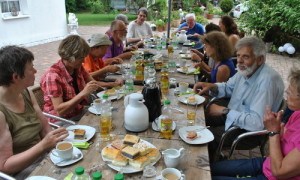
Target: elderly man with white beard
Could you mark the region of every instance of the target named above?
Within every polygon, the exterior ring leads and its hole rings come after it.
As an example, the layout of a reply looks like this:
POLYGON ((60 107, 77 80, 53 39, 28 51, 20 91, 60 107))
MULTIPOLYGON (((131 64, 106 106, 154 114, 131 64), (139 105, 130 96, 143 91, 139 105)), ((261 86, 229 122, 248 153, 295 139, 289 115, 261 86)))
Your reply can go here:
MULTIPOLYGON (((251 36, 240 39, 236 45, 237 55, 237 63, 238 73, 237 73, 225 83, 210 83, 198 82, 194 87, 194 92, 201 94, 208 92, 213 96, 220 98, 225 97, 230 98, 229 104, 212 104, 206 112, 206 125, 211 127, 210 129, 216 138, 209 145, 210 160, 214 159, 215 152, 220 141, 222 135, 230 126, 237 126, 241 128, 241 131, 254 131, 264 129, 263 120, 266 104, 271 107, 272 112, 277 112, 283 97, 284 85, 280 75, 273 69, 265 63, 266 53, 265 45, 262 40, 251 36)), ((231 146, 232 143, 236 136, 228 137, 224 143, 224 146, 231 146)))
POLYGON ((111 27, 110 28, 112 32, 112 36, 109 38, 112 42, 112 45, 110 45, 107 51, 107 52, 103 58, 105 61, 105 59, 117 57, 123 59, 130 59, 133 54, 131 51, 133 50, 137 50, 139 48, 136 46, 124 47, 124 45, 123 41, 127 40, 126 39, 127 32, 127 28, 124 22, 120 20, 115 20, 111 23, 111 27), (128 52, 125 51, 130 51, 128 52))

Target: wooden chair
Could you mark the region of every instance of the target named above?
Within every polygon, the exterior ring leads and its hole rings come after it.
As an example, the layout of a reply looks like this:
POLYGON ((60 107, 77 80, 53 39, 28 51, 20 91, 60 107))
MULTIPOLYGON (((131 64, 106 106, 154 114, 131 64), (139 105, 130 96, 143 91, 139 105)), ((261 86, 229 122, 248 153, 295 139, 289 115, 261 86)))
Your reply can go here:
MULTIPOLYGON (((44 99, 44 95, 42 89, 41 90, 40 86, 36 86, 31 89, 31 90, 35 96, 36 99, 38 104, 42 111, 44 106, 45 103, 43 97, 44 99)), ((47 117, 57 120, 62 121, 73 125, 77 124, 74 121, 68 120, 64 118, 59 117, 48 113, 43 112, 43 114, 47 117)), ((59 126, 53 123, 49 122, 49 124, 53 127, 57 127, 55 128, 59 127, 59 126)))
MULTIPOLYGON (((223 133, 220 142, 216 151, 216 155, 214 161, 218 161, 220 157, 224 157, 222 150, 230 150, 229 156, 226 158, 230 159, 232 155, 235 150, 249 150, 249 151, 259 146, 261 155, 263 158, 265 155, 265 146, 268 140, 268 132, 267 130, 255 131, 249 131, 243 130, 239 127, 235 126, 233 126, 223 133), (236 134, 239 133, 239 134, 235 139, 231 145, 231 147, 227 147, 223 146, 226 139, 230 134, 236 134), (251 140, 255 139, 255 143, 249 143, 249 138, 251 142, 251 140), (243 143, 244 144, 240 145, 239 145, 242 141, 243 143), (239 132, 243 131, 240 133, 239 132)), ((285 99, 283 99, 278 110, 284 110, 286 106, 286 102, 285 99)), ((205 108, 206 110, 217 98, 213 97, 210 101, 205 108)))

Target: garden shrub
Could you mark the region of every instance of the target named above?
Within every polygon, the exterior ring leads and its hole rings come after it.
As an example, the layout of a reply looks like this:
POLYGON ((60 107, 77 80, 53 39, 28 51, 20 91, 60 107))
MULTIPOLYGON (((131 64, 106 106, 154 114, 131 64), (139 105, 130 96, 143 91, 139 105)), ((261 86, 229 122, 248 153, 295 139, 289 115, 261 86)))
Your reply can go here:
POLYGON ((198 23, 202 24, 204 26, 208 24, 208 20, 203 16, 199 16, 201 15, 197 16, 196 15, 196 20, 194 20, 198 23))
POLYGON ((224 13, 229 13, 234 6, 233 0, 222 0, 220 4, 220 7, 224 13))
POLYGON ((97 14, 105 12, 105 9, 103 3, 99 0, 95 0, 97 1, 94 1, 90 3, 91 11, 92 14, 97 14))

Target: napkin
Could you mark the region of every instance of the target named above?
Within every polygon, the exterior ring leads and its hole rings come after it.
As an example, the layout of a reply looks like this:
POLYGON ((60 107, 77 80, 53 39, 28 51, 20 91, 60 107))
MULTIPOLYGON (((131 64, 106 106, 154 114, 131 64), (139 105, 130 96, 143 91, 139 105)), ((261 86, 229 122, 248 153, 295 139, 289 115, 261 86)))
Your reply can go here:
POLYGON ((193 72, 188 72, 187 75, 196 74, 200 74, 200 67, 196 67, 198 68, 193 72))
POLYGON ((65 180, 71 180, 73 175, 73 173, 72 172, 68 174, 64 179, 65 180))
POLYGON ((191 92, 187 92, 181 93, 177 96, 180 96, 190 94, 195 94, 193 91, 191 92))
POLYGON ((87 142, 84 142, 80 143, 72 143, 73 145, 74 146, 78 148, 85 149, 87 149, 88 148, 90 144, 87 142))

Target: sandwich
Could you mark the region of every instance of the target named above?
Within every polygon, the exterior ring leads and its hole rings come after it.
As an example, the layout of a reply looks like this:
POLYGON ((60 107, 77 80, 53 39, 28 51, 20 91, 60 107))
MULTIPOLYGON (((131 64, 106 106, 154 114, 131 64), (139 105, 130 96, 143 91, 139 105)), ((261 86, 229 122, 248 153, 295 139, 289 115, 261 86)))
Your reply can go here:
POLYGON ((139 142, 140 138, 137 136, 133 135, 129 135, 127 134, 124 138, 123 140, 124 144, 132 146, 133 145, 139 142))
POLYGON ((146 155, 152 163, 153 162, 154 162, 159 158, 160 154, 159 150, 155 148, 150 148, 151 151, 146 155))
POLYGON ((128 159, 121 154, 121 153, 120 151, 114 159, 113 158, 112 164, 116 166, 126 166, 128 162, 128 159))
POLYGON ((198 137, 196 131, 188 131, 187 133, 187 137, 185 137, 189 140, 193 140, 197 138, 198 137))
POLYGON ((142 156, 148 154, 151 150, 151 149, 148 145, 143 142, 141 142, 134 144, 133 147, 138 149, 140 151, 140 155, 142 156))
POLYGON ((85 138, 85 134, 87 132, 83 129, 75 129, 74 132, 74 139, 84 139, 85 138))
POLYGON ((136 148, 129 146, 128 146, 121 150, 122 155, 130 159, 134 159, 140 156, 140 151, 136 148))
POLYGON ((115 149, 113 148, 105 147, 102 154, 103 156, 104 157, 111 160, 115 159, 115 158, 118 154, 119 152, 120 154, 120 150, 115 149))
POLYGON ((195 96, 189 96, 187 99, 188 103, 195 103, 196 101, 196 100, 195 96))
POLYGON ((113 148, 121 150, 125 147, 127 146, 123 143, 123 140, 117 139, 115 140, 111 143, 111 145, 113 148))
POLYGON ((116 90, 114 89, 109 89, 105 91, 104 94, 107 94, 109 96, 114 96, 116 92, 116 90))
POLYGON ((129 164, 134 168, 140 170, 144 168, 146 166, 151 163, 150 159, 148 157, 144 156, 141 156, 133 160, 129 160, 129 164))

